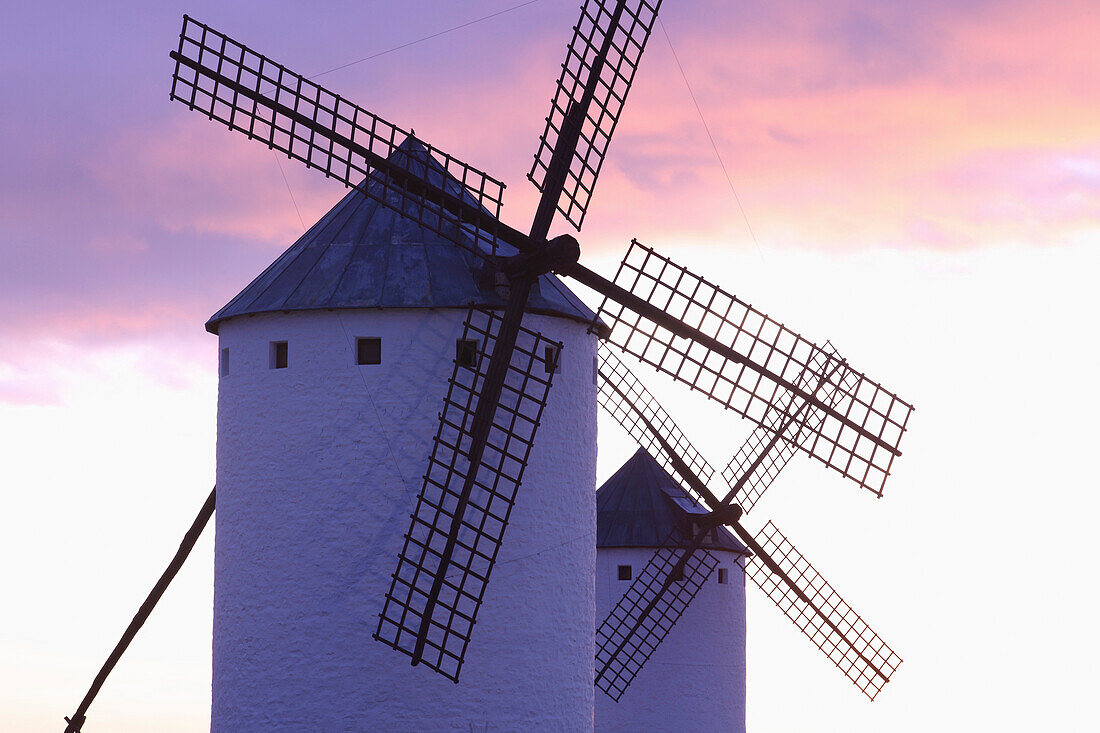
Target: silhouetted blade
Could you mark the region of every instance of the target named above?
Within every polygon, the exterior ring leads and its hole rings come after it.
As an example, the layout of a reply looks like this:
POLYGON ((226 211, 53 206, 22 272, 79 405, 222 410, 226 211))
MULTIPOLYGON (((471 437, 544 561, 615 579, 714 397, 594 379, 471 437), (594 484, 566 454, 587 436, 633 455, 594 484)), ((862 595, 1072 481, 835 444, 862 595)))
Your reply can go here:
POLYGON ((176 63, 170 96, 191 108, 334 178, 397 211, 426 228, 481 256, 495 247, 504 184, 428 144, 403 145, 403 154, 394 155, 411 134, 205 25, 185 16, 178 49, 171 54, 176 63))
MULTIPOLYGON (((740 485, 734 500, 746 513, 751 510, 795 452, 795 445, 804 431, 809 436, 820 429, 826 413, 818 410, 812 411, 803 421, 795 421, 787 427, 780 441, 769 449, 774 432, 781 430, 786 417, 793 412, 796 399, 791 392, 782 395, 768 411, 761 426, 757 427, 722 471, 722 478, 732 486, 740 485), (752 470, 753 465, 765 451, 766 455, 752 470)), ((820 352, 811 357, 807 370, 795 382, 807 392, 813 392, 829 406, 835 408, 840 397, 856 388, 858 377, 839 361, 840 357, 830 343, 826 342, 820 352), (826 377, 824 384, 818 383, 826 377)))
POLYGON ((569 46, 552 105, 529 178, 542 192, 556 147, 566 125, 573 124, 569 117, 571 108, 584 103, 584 92, 603 46, 608 46, 606 59, 600 71, 595 92, 581 122, 577 146, 569 165, 564 188, 556 207, 576 228, 580 229, 612 135, 617 124, 634 76, 657 16, 661 0, 585 0, 569 46))
MULTIPOLYGON (((433 609, 420 662, 457 682, 472 629, 498 553, 552 382, 544 360, 547 346, 559 350, 562 345, 521 327, 470 498, 462 516, 460 533, 433 609)), ((425 610, 469 468, 468 455, 473 417, 501 320, 499 313, 471 309, 462 338, 479 342, 472 367, 456 362, 424 481, 374 638, 412 657, 425 610)))
POLYGON ((684 543, 680 531, 674 530, 652 557, 596 631, 595 686, 617 702, 645 664, 674 626, 718 564, 717 558, 706 549, 692 551, 679 547, 684 543), (685 552, 690 554, 683 567, 680 579, 672 579, 670 575, 685 552))
POLYGON ((811 342, 737 298, 635 241, 631 246, 616 275, 614 284, 695 330, 712 343, 682 338, 606 297, 598 315, 612 326, 611 342, 628 353, 700 391, 717 402, 765 427, 774 407, 786 394, 807 402, 823 415, 816 429, 799 431, 795 446, 880 496, 913 407, 857 371, 846 369, 830 405, 797 384, 800 375, 812 373, 812 365, 823 356, 836 360, 811 342))
MULTIPOLYGON (((645 449, 672 476, 680 475, 676 465, 664 449, 655 432, 670 446, 703 483, 709 484, 715 470, 690 443, 668 413, 629 369, 601 342, 598 347, 599 362, 598 373, 598 404, 623 427, 639 446, 645 449)), ((693 491, 689 482, 682 480, 678 483, 704 506, 707 500, 693 491)))
POLYGON ((780 575, 770 570, 758 552, 746 562, 746 572, 753 581, 836 666, 872 700, 887 682, 902 660, 862 619, 816 571, 813 567, 778 530, 770 521, 755 538, 761 548, 794 584, 794 588, 780 575))

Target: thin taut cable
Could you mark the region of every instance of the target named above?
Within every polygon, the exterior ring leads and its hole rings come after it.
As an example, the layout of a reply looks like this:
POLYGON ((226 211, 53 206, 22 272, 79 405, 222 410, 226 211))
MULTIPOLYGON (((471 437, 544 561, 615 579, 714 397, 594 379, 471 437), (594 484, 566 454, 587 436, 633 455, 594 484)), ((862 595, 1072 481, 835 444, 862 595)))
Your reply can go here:
POLYGON ((760 246, 751 224, 723 160, 710 129, 683 67, 679 59, 663 21, 657 20, 660 26, 694 105, 724 175, 753 241, 759 252, 760 246))
POLYGON ((541 1, 539 0, 529 0, 504 9, 460 24, 370 55, 332 68, 307 77, 309 79, 315 79, 321 76, 367 61, 371 60, 450 33, 476 24, 514 11, 541 1))
POLYGON ((272 152, 289 195, 303 230, 303 233, 306 229, 303 218, 294 196, 278 155, 273 149, 272 152))

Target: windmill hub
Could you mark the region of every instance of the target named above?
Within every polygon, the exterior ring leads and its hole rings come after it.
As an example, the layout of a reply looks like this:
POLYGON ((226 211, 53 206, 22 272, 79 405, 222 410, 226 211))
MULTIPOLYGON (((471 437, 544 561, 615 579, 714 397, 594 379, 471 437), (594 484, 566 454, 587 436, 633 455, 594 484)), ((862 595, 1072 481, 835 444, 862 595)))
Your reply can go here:
POLYGON ((568 234, 564 234, 550 240, 543 246, 531 252, 523 252, 506 259, 503 264, 502 270, 511 281, 534 277, 554 271, 560 271, 566 267, 577 262, 580 254, 580 245, 576 238, 568 234))
POLYGON ((708 528, 714 526, 734 524, 739 521, 743 513, 742 507, 736 504, 732 504, 712 511, 703 524, 708 528))

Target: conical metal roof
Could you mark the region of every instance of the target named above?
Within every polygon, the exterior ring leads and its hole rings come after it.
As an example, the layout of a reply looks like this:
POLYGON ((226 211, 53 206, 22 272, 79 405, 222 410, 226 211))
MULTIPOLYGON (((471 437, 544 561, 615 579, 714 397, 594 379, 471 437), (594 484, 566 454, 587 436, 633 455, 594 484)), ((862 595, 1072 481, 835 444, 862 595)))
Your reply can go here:
MULTIPOLYGON (((391 308, 466 308, 474 306, 502 309, 507 301, 496 289, 479 287, 480 258, 356 190, 352 190, 261 274, 206 323, 207 330, 215 334, 221 321, 234 317, 269 312, 332 309, 391 308)), ((533 289, 526 310, 592 323, 596 316, 556 277, 547 273, 533 289)), ((410 136, 389 158, 400 164, 399 157, 407 155, 429 162, 429 175, 453 193, 477 205, 461 185, 433 160, 424 146, 410 136)), ((506 256, 516 252, 507 244, 498 244, 497 253, 506 256)), ((369 186, 380 185, 374 178, 383 174, 375 170, 365 183, 369 186)))
MULTIPOLYGON (((674 529, 678 531, 683 542, 690 536, 693 518, 707 513, 707 509, 688 495, 666 471, 643 449, 639 449, 624 465, 597 490, 597 548, 624 547, 660 547, 674 529)), ((748 554, 746 548, 725 527, 717 527, 709 533, 702 546, 711 549, 719 549, 748 554)))

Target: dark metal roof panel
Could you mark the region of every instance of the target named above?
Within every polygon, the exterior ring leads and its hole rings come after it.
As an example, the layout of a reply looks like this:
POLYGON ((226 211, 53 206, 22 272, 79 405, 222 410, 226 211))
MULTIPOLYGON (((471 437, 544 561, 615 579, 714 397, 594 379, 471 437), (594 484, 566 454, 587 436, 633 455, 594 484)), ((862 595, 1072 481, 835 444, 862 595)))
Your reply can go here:
MULTIPOLYGON (((480 260, 465 250, 353 189, 260 275, 208 321, 206 329, 216 334, 219 322, 229 318, 265 312, 324 309, 369 308, 467 308, 471 306, 503 308, 507 301, 499 291, 478 287, 480 260)), ((596 316, 556 276, 542 275, 532 293, 526 310, 592 323, 596 316)), ((426 149, 410 137, 393 156, 427 155, 426 149)), ((446 172, 432 161, 429 177, 441 183, 446 172)), ((457 181, 449 177, 445 185, 457 195, 469 196, 457 181)), ((514 252, 508 245, 501 245, 497 252, 506 255, 514 252)), ((378 185, 369 178, 365 185, 378 185)))
MULTIPOLYGON (((685 540, 691 531, 692 513, 677 505, 685 502, 704 512, 704 507, 693 500, 661 466, 643 449, 639 449, 624 465, 597 490, 597 547, 660 547, 670 533, 677 529, 685 540)), ((712 531, 702 546, 748 554, 745 547, 727 528, 719 527, 712 531)))
POLYGON ((376 307, 380 306, 380 296, 387 273, 389 252, 387 247, 357 247, 349 245, 351 252, 347 267, 326 303, 326 307, 338 307, 332 304, 343 304, 339 307, 355 308, 376 307))
POLYGON ((338 283, 348 265, 353 249, 351 245, 334 242, 322 248, 316 247, 321 253, 295 289, 287 295, 283 303, 284 307, 291 309, 308 306, 326 299, 330 299, 332 283, 338 283))
POLYGON ((398 304, 403 307, 432 307, 435 303, 432 290, 425 245, 409 243, 401 246, 392 247, 385 283, 383 285, 381 305, 398 304))

